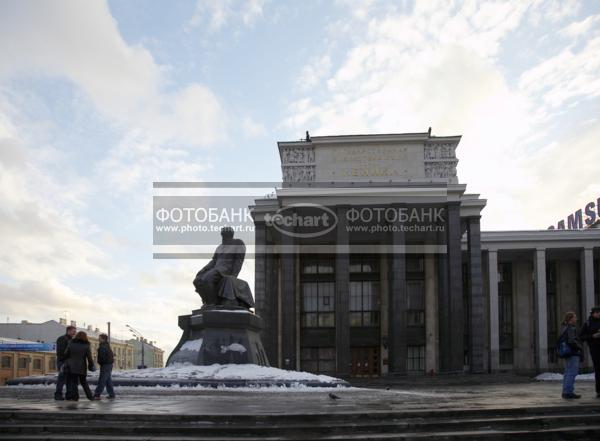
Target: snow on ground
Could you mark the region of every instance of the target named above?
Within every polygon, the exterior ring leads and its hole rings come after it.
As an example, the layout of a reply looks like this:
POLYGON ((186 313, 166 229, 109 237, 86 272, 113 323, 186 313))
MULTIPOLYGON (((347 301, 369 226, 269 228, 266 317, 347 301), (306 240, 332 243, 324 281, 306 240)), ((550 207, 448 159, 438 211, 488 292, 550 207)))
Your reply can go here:
MULTIPOLYGON (((330 392, 337 389, 348 391, 358 391, 363 389, 339 385, 334 388, 330 387, 315 387, 309 386, 299 383, 293 383, 288 386, 280 385, 237 387, 233 388, 222 385, 216 387, 197 385, 180 385, 176 384, 172 385, 136 386, 115 386, 116 393, 128 392, 130 394, 136 394, 136 392, 151 391, 160 391, 166 393, 179 390, 180 392, 206 391, 211 392, 216 391, 229 392, 283 392, 287 393, 294 392, 313 392, 317 393, 330 392)), ((41 384, 27 385, 21 384, 17 386, 8 386, 12 389, 22 389, 27 390, 46 389, 51 391, 55 391, 55 384, 41 384)), ((431 394, 432 396, 437 394, 431 394)))
POLYGON ((250 364, 233 364, 223 365, 215 364, 208 366, 200 366, 187 363, 183 364, 176 364, 162 368, 152 368, 135 370, 119 371, 113 371, 113 378, 142 379, 195 379, 199 380, 208 379, 214 379, 221 380, 225 379, 262 380, 267 380, 308 381, 327 383, 334 383, 340 381, 336 378, 323 375, 319 375, 298 371, 289 371, 271 367, 267 367, 250 364))
MULTIPOLYGON (((546 373, 542 373, 534 378, 538 381, 563 381, 563 374, 557 373, 552 373, 548 372, 546 373)), ((588 374, 581 374, 576 377, 576 381, 594 381, 594 373, 588 374)))

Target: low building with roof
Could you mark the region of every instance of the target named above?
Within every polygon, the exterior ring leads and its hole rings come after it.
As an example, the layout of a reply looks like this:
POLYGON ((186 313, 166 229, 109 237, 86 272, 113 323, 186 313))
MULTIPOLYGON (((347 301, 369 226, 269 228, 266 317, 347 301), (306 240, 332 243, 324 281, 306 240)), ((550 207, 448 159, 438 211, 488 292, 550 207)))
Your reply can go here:
POLYGON ((13 378, 36 375, 44 375, 56 372, 56 364, 55 345, 48 343, 41 343, 33 341, 0 337, 0 385, 4 385, 6 381, 13 378))
MULTIPOLYGON (((97 350, 99 342, 99 335, 103 333, 100 329, 91 325, 84 327, 78 327, 76 321, 71 321, 68 323, 66 319, 60 317, 59 321, 51 320, 39 323, 34 323, 24 320, 19 323, 0 323, 0 337, 21 340, 25 340, 36 343, 43 343, 54 344, 59 336, 64 335, 67 325, 75 326, 77 330, 86 332, 91 346, 92 356, 96 362, 97 350)), ((134 348, 130 342, 112 337, 110 343, 115 356, 114 368, 119 370, 132 369, 135 367, 133 354, 134 348)))

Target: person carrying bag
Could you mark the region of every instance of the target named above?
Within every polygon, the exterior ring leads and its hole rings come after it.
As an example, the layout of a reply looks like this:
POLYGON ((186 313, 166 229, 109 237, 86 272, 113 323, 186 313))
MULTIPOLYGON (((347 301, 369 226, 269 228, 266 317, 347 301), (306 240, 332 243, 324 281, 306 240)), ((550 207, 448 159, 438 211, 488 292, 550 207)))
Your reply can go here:
POLYGON ((563 329, 560 337, 557 343, 557 348, 559 356, 565 360, 565 369, 563 377, 562 398, 567 399, 577 399, 582 396, 574 393, 574 387, 575 379, 579 372, 579 365, 582 353, 582 347, 578 335, 576 326, 577 320, 577 315, 573 312, 567 312, 563 322, 563 329))

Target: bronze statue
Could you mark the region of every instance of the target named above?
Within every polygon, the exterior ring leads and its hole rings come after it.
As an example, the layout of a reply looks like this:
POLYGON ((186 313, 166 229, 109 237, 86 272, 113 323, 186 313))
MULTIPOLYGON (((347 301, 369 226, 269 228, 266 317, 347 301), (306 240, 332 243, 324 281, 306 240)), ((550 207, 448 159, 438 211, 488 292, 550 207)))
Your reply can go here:
POLYGON ((237 278, 242 266, 245 256, 246 247, 242 240, 233 238, 235 232, 229 227, 221 228, 222 243, 217 248, 210 262, 197 273, 193 283, 203 302, 203 309, 209 307, 242 307, 248 309, 254 307, 254 300, 249 285, 243 280, 237 278))

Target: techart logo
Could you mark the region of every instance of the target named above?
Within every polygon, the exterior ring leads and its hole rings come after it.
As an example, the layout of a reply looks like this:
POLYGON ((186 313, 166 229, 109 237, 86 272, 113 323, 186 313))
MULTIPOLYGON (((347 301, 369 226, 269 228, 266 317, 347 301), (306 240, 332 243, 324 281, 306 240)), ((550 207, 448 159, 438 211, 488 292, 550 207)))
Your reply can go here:
POLYGON ((306 203, 295 203, 280 208, 273 214, 265 214, 265 224, 276 229, 283 234, 293 237, 302 238, 313 238, 325 235, 334 229, 338 222, 338 218, 334 211, 327 207, 318 204, 306 203))

